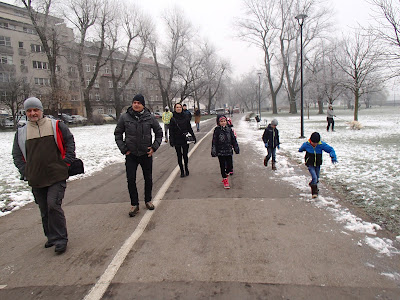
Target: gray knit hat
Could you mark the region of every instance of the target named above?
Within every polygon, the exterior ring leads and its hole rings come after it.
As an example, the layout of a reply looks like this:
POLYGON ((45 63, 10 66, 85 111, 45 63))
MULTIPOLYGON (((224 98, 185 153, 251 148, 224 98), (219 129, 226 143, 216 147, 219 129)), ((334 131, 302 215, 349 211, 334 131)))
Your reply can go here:
POLYGON ((43 110, 43 106, 41 102, 38 98, 34 97, 30 97, 24 101, 24 108, 26 112, 29 108, 30 109, 36 108, 41 110, 42 112, 43 110))
POLYGON ((278 124, 278 123, 277 119, 273 119, 271 122, 271 125, 273 125, 277 126, 278 124))

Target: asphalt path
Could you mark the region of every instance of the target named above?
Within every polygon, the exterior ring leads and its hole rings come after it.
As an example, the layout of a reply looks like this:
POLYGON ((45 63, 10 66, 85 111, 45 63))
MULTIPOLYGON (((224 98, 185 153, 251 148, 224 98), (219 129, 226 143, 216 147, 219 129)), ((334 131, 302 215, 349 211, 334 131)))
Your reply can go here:
MULTIPOLYGON (((128 215, 130 205, 125 174, 124 164, 115 164, 90 177, 69 182, 63 206, 66 214, 69 237, 68 250, 62 255, 56 255, 53 248, 46 249, 38 207, 33 203, 0 219, 0 299, 212 299, 400 299, 400 278, 392 279, 382 273, 400 274, 400 256, 378 255, 377 251, 369 247, 360 247, 357 242, 365 238, 363 234, 345 231, 327 211, 299 198, 299 191, 279 179, 276 173, 262 165, 262 156, 256 164, 252 158, 259 156, 250 145, 240 145, 241 153, 234 156, 234 175, 230 177, 231 189, 224 190, 217 159, 211 157, 211 132, 216 123, 209 121, 203 124, 200 132, 196 133, 198 144, 189 146, 192 151, 189 161, 190 176, 181 179, 177 174, 175 149, 164 143, 154 155, 153 174, 153 195, 156 209, 148 212, 143 203, 143 182, 140 167, 138 171, 138 183, 140 199, 140 213, 132 219, 128 215)), ((339 197, 327 188, 322 187, 324 194, 339 197)), ((295 167, 299 174, 306 172, 305 168, 295 167)))

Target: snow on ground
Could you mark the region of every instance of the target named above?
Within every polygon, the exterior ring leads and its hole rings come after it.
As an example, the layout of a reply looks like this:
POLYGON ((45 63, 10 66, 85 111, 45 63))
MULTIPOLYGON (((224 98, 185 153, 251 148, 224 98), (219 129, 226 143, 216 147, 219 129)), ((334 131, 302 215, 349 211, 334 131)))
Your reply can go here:
MULTIPOLYGON (((278 127, 280 136, 281 149, 277 151, 277 178, 286 181, 299 190, 300 197, 305 201, 314 203, 317 207, 324 208, 332 214, 337 222, 343 223, 345 230, 359 232, 367 234, 365 240, 360 242, 372 247, 382 254, 390 256, 400 253, 393 245, 392 240, 373 237, 382 227, 376 224, 364 221, 339 204, 337 199, 321 195, 316 199, 311 199, 308 183, 310 179, 308 172, 306 176, 296 174, 294 161, 301 165, 304 161, 304 153, 299 153, 298 148, 308 139, 312 132, 317 131, 321 134, 322 140, 333 146, 338 157, 339 164, 333 165, 330 161, 329 155, 325 153, 323 165, 321 169, 321 183, 333 185, 338 187, 345 186, 346 200, 349 193, 351 199, 361 199, 367 209, 371 207, 388 216, 392 216, 399 211, 400 198, 396 191, 400 191, 399 174, 400 157, 398 156, 400 144, 400 125, 399 108, 375 110, 371 115, 362 115, 365 111, 360 112, 359 120, 365 127, 361 130, 349 130, 346 120, 351 121, 352 116, 346 115, 335 121, 335 132, 326 132, 326 116, 313 116, 309 121, 305 115, 305 138, 300 140, 300 118, 291 116, 278 116, 267 115, 263 117, 268 119, 268 123, 274 118, 278 119, 279 123, 278 127)), ((261 139, 263 130, 258 130, 256 122, 246 122, 243 118, 235 127, 238 134, 238 143, 251 143, 260 156, 254 159, 260 164, 267 152, 261 139)), ((346 113, 346 111, 336 111, 337 115, 346 113)))
MULTIPOLYGON (((398 193, 400 189, 400 171, 398 167, 400 163, 400 107, 386 109, 360 110, 359 122, 364 126, 362 130, 349 130, 347 121, 352 121, 351 111, 340 110, 335 113, 339 116, 335 121, 336 132, 326 132, 326 117, 314 115, 309 119, 305 115, 305 134, 307 139, 313 131, 320 131, 323 140, 335 148, 340 163, 335 165, 331 164, 328 155, 324 155, 324 161, 321 172, 321 183, 342 189, 348 199, 361 203, 364 209, 370 213, 374 211, 388 219, 393 218, 399 220, 400 212, 400 197, 398 193)), ((296 151, 306 139, 300 139, 300 117, 280 114, 276 116, 281 140, 281 149, 277 151, 278 169, 276 174, 281 180, 285 180, 299 190, 299 197, 331 212, 337 221, 344 224, 345 230, 361 232, 368 236, 358 244, 367 244, 386 256, 400 253, 393 246, 393 241, 376 237, 376 231, 382 229, 379 225, 364 221, 354 215, 338 203, 338 199, 321 195, 316 199, 310 199, 309 176, 296 174, 294 161, 302 165, 304 154, 296 151)), ((85 166, 85 174, 72 177, 69 181, 89 176, 111 164, 125 161, 115 143, 114 136, 115 123, 99 126, 87 126, 70 128, 75 137, 77 157, 83 159, 85 166)), ((19 174, 13 163, 11 154, 14 132, 0 132, 0 158, 3 164, 0 173, 0 217, 33 201, 33 197, 27 184, 19 179, 19 174)), ((257 130, 255 122, 247 122, 243 120, 234 125, 238 135, 239 143, 251 143, 260 155, 254 163, 259 164, 267 153, 261 140, 262 130, 257 130)), ((262 117, 271 121, 273 115, 267 115, 262 117)), ((215 122, 214 118, 205 121, 215 122)))
MULTIPOLYGON (((74 176, 69 179, 69 181, 83 178, 89 176, 111 164, 124 162, 125 158, 120 152, 115 142, 114 133, 116 124, 108 124, 99 126, 89 126, 75 127, 69 128, 73 134, 76 146, 76 156, 84 161, 85 174, 74 176)), ((5 132, 0 132, 0 159, 3 163, 0 173, 0 217, 20 208, 30 202, 35 201, 27 182, 21 181, 19 173, 13 162, 11 153, 15 132, 7 131, 5 132)), ((194 121, 192 121, 192 128, 194 125, 194 121)), ((210 121, 210 118, 204 122, 210 121)))

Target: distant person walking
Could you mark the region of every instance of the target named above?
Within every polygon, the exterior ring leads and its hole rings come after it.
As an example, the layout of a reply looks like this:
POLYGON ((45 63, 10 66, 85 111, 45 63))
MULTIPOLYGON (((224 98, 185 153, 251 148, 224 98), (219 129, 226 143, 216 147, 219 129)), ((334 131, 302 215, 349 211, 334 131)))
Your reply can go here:
POLYGON ((212 157, 218 157, 221 174, 223 180, 222 180, 225 190, 230 188, 228 177, 232 171, 233 159, 233 149, 236 154, 239 154, 239 146, 236 139, 235 135, 231 127, 227 126, 227 117, 224 115, 217 115, 217 127, 214 129, 211 152, 212 157))
POLYGON ((175 103, 174 109, 173 116, 170 123, 170 134, 169 139, 171 147, 175 147, 178 163, 181 173, 181 177, 189 176, 188 161, 188 157, 189 145, 186 140, 186 134, 190 133, 193 137, 196 144, 196 138, 190 123, 189 116, 183 112, 183 106, 179 103, 175 103), (182 160, 183 158, 184 166, 182 160))
POLYGON ((264 166, 268 166, 268 162, 272 155, 272 170, 276 170, 276 148, 280 149, 279 148, 280 146, 279 137, 279 132, 277 128, 278 122, 275 118, 271 122, 264 131, 262 138, 263 141, 267 149, 268 153, 264 160, 264 166))
POLYGON ((144 199, 147 209, 152 210, 155 208, 152 202, 152 175, 153 153, 158 149, 162 142, 163 130, 156 119, 145 106, 145 100, 143 95, 138 94, 133 97, 132 105, 128 108, 127 112, 121 115, 114 132, 116 142, 122 154, 126 155, 125 161, 128 189, 131 202, 131 208, 129 212, 129 217, 134 217, 139 211, 139 201, 136 183, 136 176, 138 165, 140 165, 142 169, 144 180, 144 185, 145 192, 144 199), (155 139, 153 142, 151 130, 155 134, 155 139))
POLYGON ((75 145, 74 138, 67 126, 62 122, 48 118, 43 116, 43 106, 41 102, 38 98, 32 97, 25 100, 24 107, 28 121, 27 124, 17 130, 14 141, 12 153, 15 166, 17 167, 21 175, 21 180, 27 180, 32 189, 35 200, 39 207, 41 214, 43 228, 47 241, 43 247, 48 248, 55 246, 55 252, 60 254, 66 251, 68 239, 65 214, 61 206, 66 187, 66 179, 69 177, 68 172, 68 166, 72 163, 75 158, 75 145))
POLYGON ((196 123, 197 132, 201 131, 200 130, 200 124, 201 116, 201 112, 199 108, 196 108, 194 112, 195 118, 195 125, 196 123))
POLYGON ((322 151, 329 153, 331 158, 332 163, 337 163, 337 159, 336 154, 334 150, 331 146, 326 143, 321 141, 320 135, 317 131, 311 134, 310 139, 301 146, 298 151, 301 152, 306 151, 305 158, 305 163, 311 175, 312 179, 309 183, 309 185, 311 188, 312 198, 316 198, 318 195, 318 186, 320 171, 320 167, 322 164, 322 151))
POLYGON ((168 107, 165 107, 165 110, 162 115, 162 120, 164 124, 164 131, 165 141, 167 144, 168 140, 168 135, 170 123, 171 117, 172 119, 173 114, 174 113, 170 112, 168 107))
POLYGON ((183 112, 189 117, 189 121, 191 121, 192 117, 192 113, 187 109, 187 105, 185 104, 183 104, 183 112))
POLYGON ((330 130, 334 131, 334 117, 336 117, 336 115, 334 113, 332 105, 329 105, 327 111, 327 130, 329 133, 330 124, 332 129, 330 130))

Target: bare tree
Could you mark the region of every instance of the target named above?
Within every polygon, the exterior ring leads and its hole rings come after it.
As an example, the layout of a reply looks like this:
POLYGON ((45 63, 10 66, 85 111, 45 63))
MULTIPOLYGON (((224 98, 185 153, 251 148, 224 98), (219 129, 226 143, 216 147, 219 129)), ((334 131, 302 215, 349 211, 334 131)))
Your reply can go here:
POLYGON ((343 82, 345 75, 341 69, 336 63, 335 54, 338 51, 336 42, 326 46, 325 43, 321 43, 319 47, 321 50, 314 51, 315 56, 308 62, 307 67, 309 74, 308 79, 305 84, 310 96, 311 97, 316 98, 316 102, 319 110, 319 114, 323 114, 323 104, 325 100, 329 104, 333 104, 335 100, 339 98, 343 93, 344 89, 343 82))
POLYGON ((149 45, 153 56, 156 68, 156 72, 155 76, 157 79, 163 102, 163 106, 171 106, 171 100, 177 95, 178 91, 174 86, 174 80, 176 79, 177 69, 177 64, 179 59, 184 56, 187 44, 191 41, 193 33, 192 32, 192 26, 190 22, 186 20, 182 11, 176 7, 174 9, 167 11, 163 17, 166 27, 166 32, 165 37, 166 43, 162 48, 164 53, 160 54, 159 46, 161 45, 154 36, 149 45))
POLYGON ((1 89, 5 94, 1 95, 0 99, 0 103, 1 103, 10 110, 12 117, 13 117, 14 127, 15 129, 18 122, 19 111, 23 108, 23 104, 24 100, 28 97, 31 91, 31 87, 29 83, 23 78, 17 78, 13 76, 4 81, 4 78, 2 83, 1 81, 1 89))
POLYGON ((373 16, 376 23, 370 29, 371 33, 385 46, 385 54, 390 62, 389 67, 394 69, 394 76, 400 76, 400 68, 399 64, 400 60, 400 1, 384 0, 369 0, 368 2, 374 6, 374 11, 373 16))
MULTIPOLYGON (((54 7, 54 4, 52 0, 42 0, 38 1, 26 0, 21 0, 27 11, 34 28, 38 35, 45 53, 47 57, 50 74, 50 79, 51 93, 49 101, 52 102, 55 98, 57 93, 60 88, 58 82, 56 70, 57 66, 57 60, 60 55, 61 46, 63 45, 63 40, 59 35, 61 34, 57 28, 63 20, 53 17, 51 14, 54 7)), ((59 109, 53 103, 53 110, 59 109)))
POLYGON ((229 71, 229 64, 223 60, 218 57, 213 47, 205 47, 203 51, 204 51, 204 55, 205 59, 204 61, 205 75, 206 80, 205 89, 207 90, 206 95, 207 103, 207 107, 211 107, 215 96, 219 90, 220 86, 225 74, 229 71))
POLYGON ((137 7, 133 6, 128 7, 122 6, 119 10, 120 17, 117 24, 110 28, 110 37, 111 41, 110 48, 110 55, 109 59, 111 68, 111 76, 113 84, 113 99, 117 120, 121 113, 123 105, 121 98, 126 88, 131 81, 138 68, 146 49, 149 38, 153 29, 150 21, 137 7))
POLYGON ((77 57, 77 67, 87 115, 87 117, 91 122, 93 118, 93 111, 90 98, 90 93, 96 81, 100 68, 106 64, 108 57, 103 57, 105 47, 107 28, 114 19, 112 3, 106 0, 68 0, 65 4, 65 18, 69 20, 74 26, 78 32, 79 36, 79 40, 76 51, 77 57), (84 58, 87 54, 95 60, 95 68, 89 79, 85 79, 84 66, 84 58), (91 30, 93 32, 95 42, 89 48, 87 42, 91 36, 91 30))
POLYGON ((380 69, 382 65, 381 60, 382 55, 376 44, 377 42, 376 38, 370 35, 365 36, 360 33, 360 31, 356 31, 353 39, 343 38, 342 53, 339 52, 335 54, 337 64, 346 75, 347 79, 343 84, 346 88, 350 90, 354 96, 354 121, 358 121, 358 113, 360 97, 369 92, 376 91, 376 87, 380 86, 379 83, 383 82, 385 78, 381 74, 380 69))
POLYGON ((278 0, 269 1, 257 0, 245 0, 244 2, 246 9, 246 17, 236 22, 239 29, 239 37, 244 40, 262 49, 264 56, 264 67, 266 72, 267 80, 271 96, 272 110, 274 115, 278 113, 277 106, 277 96, 282 86, 284 77, 284 66, 281 62, 279 54, 279 46, 278 39, 283 29, 280 25, 280 20, 278 12, 279 2, 278 0))

